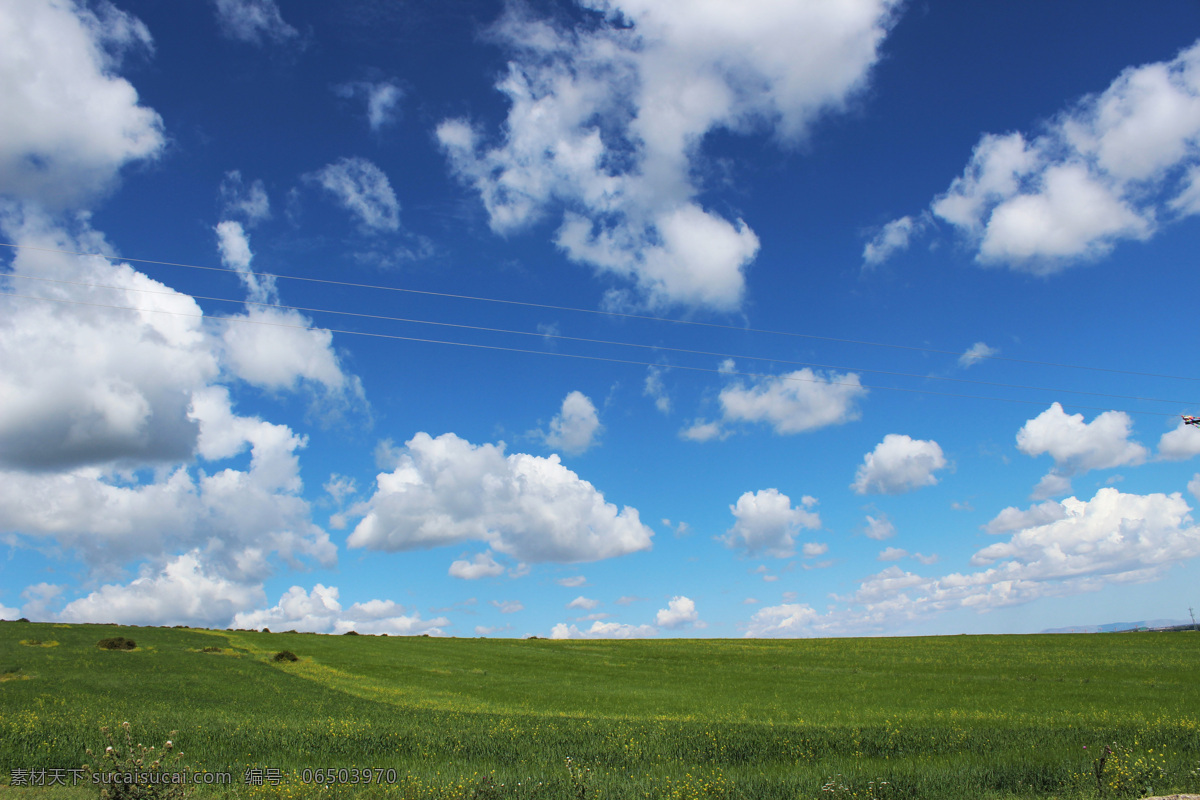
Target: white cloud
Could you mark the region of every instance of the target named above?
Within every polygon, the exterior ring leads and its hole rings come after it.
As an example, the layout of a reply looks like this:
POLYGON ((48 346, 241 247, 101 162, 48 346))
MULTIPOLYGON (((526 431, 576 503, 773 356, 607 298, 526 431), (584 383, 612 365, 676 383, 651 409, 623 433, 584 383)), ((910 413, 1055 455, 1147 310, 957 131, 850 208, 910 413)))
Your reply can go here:
MULTIPOLYGON (((21 248, 13 255, 13 272, 73 283, 28 282, 20 292, 37 297, 95 304, 83 305, 11 298, 0 299, 0 455, 0 530, 21 540, 51 541, 82 558, 94 575, 107 580, 121 577, 126 564, 146 562, 146 581, 163 581, 157 572, 187 553, 199 553, 201 575, 242 584, 263 579, 277 557, 296 566, 310 559, 332 566, 337 554, 326 533, 311 522, 310 507, 301 496, 298 453, 307 442, 288 427, 233 413, 228 390, 215 382, 232 373, 219 339, 194 300, 120 263, 98 256, 80 257, 21 248), (233 469, 218 463, 250 450, 249 468, 233 469), (190 472, 189 461, 211 462, 190 472)), ((69 233, 29 206, 5 206, 0 214, 0 229, 17 244, 60 250, 107 251, 103 237, 80 220, 69 233)), ((248 243, 239 225, 227 233, 231 259, 249 259, 248 243)))
POLYGON ((331 567, 336 561, 336 550, 325 532, 311 522, 309 505, 302 499, 297 452, 306 442, 287 427, 232 414, 226 389, 215 387, 196 391, 189 418, 200 427, 194 450, 203 459, 214 462, 236 456, 250 446, 250 468, 244 471, 228 468, 194 478, 181 466, 139 484, 97 467, 80 467, 49 472, 0 471, 0 529, 35 539, 51 537, 65 548, 77 551, 92 569, 110 574, 129 561, 147 559, 161 564, 181 549, 201 553, 205 574, 241 581, 260 580, 271 571, 270 555, 277 554, 296 567, 309 558, 331 567))
POLYGON ((747 626, 745 636, 753 638, 790 637, 814 636, 812 625, 821 616, 808 605, 792 603, 762 608, 754 614, 747 626))
POLYGON ((576 609, 587 610, 589 611, 595 608, 600 604, 598 600, 587 598, 581 595, 568 603, 566 607, 576 609))
POLYGON ((1119 575, 1144 570, 1159 573, 1165 565, 1200 554, 1200 528, 1195 527, 1189 514, 1190 509, 1179 493, 1142 495, 1124 494, 1110 487, 1099 490, 1091 501, 1080 501, 1073 497, 1062 501, 1063 518, 1019 530, 1008 541, 987 546, 973 557, 972 564, 980 565, 1002 560, 1020 564, 1022 573, 1030 578, 1061 577, 1097 574, 1119 575))
POLYGON ((821 525, 820 515, 807 509, 816 503, 811 497, 803 498, 811 501, 793 509, 789 497, 774 488, 752 492, 745 492, 730 509, 736 519, 735 523, 720 540, 732 548, 742 548, 747 555, 763 554, 779 558, 790 557, 794 552, 794 537, 802 529, 818 529, 821 525))
POLYGON ((872 267, 884 262, 897 252, 907 249, 911 238, 915 233, 919 233, 924 227, 924 223, 909 216, 903 216, 888 223, 865 245, 863 253, 864 264, 868 267, 872 267))
POLYGON ((894 536, 896 532, 894 525, 891 521, 885 514, 881 514, 878 518, 870 515, 865 516, 866 524, 864 530, 864 534, 869 538, 876 540, 883 540, 894 536))
POLYGON ((973 345, 959 357, 958 363, 960 367, 967 368, 987 358, 993 357, 999 353, 998 349, 990 347, 985 343, 981 341, 973 345))
POLYGON ((221 322, 222 355, 225 366, 235 376, 252 384, 272 391, 293 390, 302 384, 321 386, 327 398, 347 403, 365 403, 361 380, 356 376, 345 374, 332 347, 332 332, 313 327, 312 321, 296 310, 272 307, 279 300, 273 277, 255 274, 252 268, 253 255, 247 235, 239 222, 226 220, 217 225, 218 246, 223 264, 237 271, 247 289, 248 305, 245 314, 230 316, 221 322))
POLYGON ((219 191, 222 202, 222 215, 227 218, 235 216, 241 217, 249 227, 253 227, 259 223, 270 218, 270 201, 262 179, 257 179, 247 186, 239 170, 227 172, 220 185, 219 191))
POLYGON ((1048 498, 1062 496, 1068 494, 1072 491, 1072 483, 1070 477, 1051 471, 1042 477, 1031 492, 1030 498, 1034 500, 1044 500, 1048 498))
POLYGON ((587 581, 586 577, 579 575, 569 577, 556 579, 554 582, 561 586, 572 588, 586 585, 587 581))
POLYGON ((1021 452, 1034 457, 1047 453, 1055 460, 1055 468, 1040 481, 1033 494, 1035 499, 1043 499, 1070 491, 1070 477, 1092 470, 1139 464, 1146 459, 1148 452, 1142 445, 1129 439, 1132 425, 1132 419, 1124 412, 1110 411, 1100 414, 1090 423, 1085 423, 1082 414, 1067 415, 1057 401, 1048 409, 1026 423, 1017 434, 1017 446, 1021 452))
POLYGON ((405 614, 404 607, 390 600, 371 600, 364 603, 355 603, 345 610, 339 601, 338 587, 326 587, 318 582, 309 593, 299 586, 294 586, 282 595, 278 604, 270 608, 238 613, 233 620, 233 627, 258 629, 267 627, 274 631, 292 630, 321 633, 344 633, 351 630, 366 634, 413 635, 444 635, 443 628, 451 624, 445 616, 424 621, 419 613, 405 614))
POLYGON ((445 120, 436 132, 456 176, 479 192, 495 231, 506 234, 526 227, 561 208, 562 222, 555 240, 570 258, 631 282, 647 305, 686 304, 733 310, 741 302, 745 271, 758 249, 758 239, 746 224, 705 209, 696 200, 702 189, 694 179, 706 133, 719 128, 739 132, 768 127, 786 141, 800 140, 810 122, 823 113, 843 107, 848 96, 861 88, 892 20, 893 2, 862 0, 849 4, 813 5, 771 0, 747 6, 655 0, 615 0, 585 4, 605 15, 596 27, 565 30, 512 9, 492 30, 493 37, 510 48, 513 57, 497 88, 510 103, 502 142, 491 147, 465 119, 445 120))
POLYGON ((1158 446, 1158 455, 1160 459, 1175 461, 1187 460, 1200 454, 1200 431, 1194 426, 1190 426, 1180 421, 1175 429, 1164 434, 1160 439, 1158 446))
POLYGON ((333 501, 336 506, 342 506, 346 498, 357 493, 357 487, 356 482, 353 478, 335 473, 331 473, 329 479, 322 487, 333 501))
POLYGON ((802 548, 802 553, 805 558, 811 558, 828 553, 828 544, 824 543, 810 542, 804 544, 802 548))
POLYGON ((657 635, 658 631, 654 626, 644 624, 637 626, 613 622, 607 622, 595 621, 588 630, 582 631, 574 625, 559 623, 554 626, 550 634, 550 639, 618 639, 644 638, 657 635))
POLYGON ((218 241, 218 249, 223 264, 230 269, 236 270, 247 290, 249 301, 256 303, 268 303, 277 302, 278 298, 274 277, 257 275, 252 269, 253 252, 250 247, 249 238, 240 222, 227 220, 221 222, 214 228, 218 241))
POLYGON ((358 96, 364 98, 367 108, 367 118, 370 129, 376 134, 385 127, 396 123, 399 117, 398 107, 405 93, 393 80, 373 82, 364 81, 342 84, 335 89, 341 97, 349 98, 358 96))
MULTIPOLYGON (((1072 595, 1099 590, 1107 585, 1152 581, 1162 577, 1171 566, 1200 555, 1200 533, 1181 494, 1131 495, 1106 486, 1088 502, 1071 497, 1061 502, 1061 514, 1048 511, 1047 503, 1023 513, 1030 525, 1015 531, 1008 540, 985 547, 971 558, 972 566, 987 567, 976 572, 925 577, 891 566, 863 581, 852 595, 835 597, 836 603, 823 615, 806 606, 784 606, 762 609, 747 625, 747 636, 802 636, 895 631, 902 624, 954 609, 973 609, 979 612, 1026 603, 1043 597, 1072 595)), ((1004 524, 1016 523, 1022 512, 1012 512, 1004 524)))
POLYGON ((145 26, 136 18, 104 2, 93 10, 73 2, 32 2, 28 0, 4 0, 0 17, 0 134, 0 195, 39 202, 46 206, 61 208, 80 204, 112 187, 120 168, 131 161, 156 157, 165 145, 162 120, 156 112, 139 104, 135 87, 115 74, 123 53, 132 48, 151 48, 151 38, 145 26))
POLYGON ((903 549, 889 546, 879 553, 877 560, 882 561, 898 561, 909 556, 909 552, 903 549))
POLYGON ((400 207, 394 191, 385 173, 371 161, 360 157, 349 158, 344 157, 309 176, 337 198, 344 207, 357 217, 363 228, 369 232, 396 232, 400 226, 399 217, 400 207))
POLYGON ((166 564, 161 570, 148 573, 126 585, 106 585, 84 597, 68 603, 57 616, 61 621, 83 623, 116 623, 128 625, 164 625, 185 624, 203 627, 225 627, 238 612, 266 601, 261 585, 249 585, 228 580, 206 573, 199 552, 194 551, 180 555, 166 564))
POLYGON ((778 434, 794 434, 858 419, 859 412, 854 403, 866 395, 858 375, 853 373, 820 375, 807 367, 784 375, 759 378, 749 388, 739 381, 723 389, 719 396, 725 422, 760 422, 770 424, 778 434))
POLYGON ((1036 138, 1028 139, 1020 133, 982 136, 963 174, 930 205, 934 215, 951 225, 977 249, 977 261, 1040 274, 1054 273, 1072 264, 1104 256, 1121 240, 1145 240, 1171 220, 1200 212, 1196 179, 1200 172, 1200 41, 1170 60, 1125 69, 1103 92, 1086 96, 1057 115, 1036 138))
POLYGON ((218 21, 223 34, 232 39, 252 44, 262 44, 266 39, 279 43, 299 36, 298 31, 283 20, 275 0, 215 0, 218 21))
POLYGON ((493 550, 531 562, 549 561, 576 562, 604 559, 650 548, 653 532, 641 523, 636 509, 609 504, 593 486, 562 466, 556 454, 546 458, 519 453, 505 456, 503 444, 473 445, 449 432, 435 439, 423 432, 410 439, 395 471, 377 476, 377 492, 360 510, 365 516, 348 539, 350 546, 395 551, 477 540, 488 543, 493 550))
POLYGON ((320 386, 327 396, 352 404, 365 403, 361 380, 356 376, 345 373, 334 349, 332 333, 328 330, 312 326, 312 321, 295 310, 266 307, 250 307, 244 314, 235 316, 224 322, 221 338, 224 360, 233 375, 254 385, 274 391, 297 389, 301 385, 320 386))
POLYGON ((675 596, 669 602, 667 608, 658 610, 656 617, 656 625, 663 628, 674 630, 690 625, 696 627, 704 627, 704 623, 700 621, 694 601, 685 596, 675 596))
POLYGON ((671 410, 671 400, 662 379, 662 368, 652 366, 647 368, 647 373, 644 384, 643 395, 652 398, 658 411, 664 414, 669 414, 671 410))
POLYGON ((1062 504, 1048 500, 1023 511, 1015 507, 1008 507, 1003 510, 991 521, 984 526, 984 530, 991 534, 1000 534, 1022 529, 1040 526, 1065 518, 1066 512, 1062 504))
POLYGON ((520 601, 493 601, 490 601, 490 604, 497 608, 501 614, 506 614, 515 613, 524 610, 525 606, 520 601))
POLYGON ((0 620, 7 620, 11 621, 19 619, 21 615, 21 611, 19 609, 6 607, 7 606, 0 605, 0 620))
POLYGON ((871 453, 865 454, 863 464, 857 469, 855 481, 851 486, 857 494, 877 493, 896 494, 936 484, 937 480, 933 473, 946 467, 947 462, 939 445, 933 440, 915 440, 904 434, 887 434, 871 453))
POLYGON ((219 376, 219 361, 195 301, 123 264, 114 264, 101 257, 80 257, 28 249, 85 250, 106 248, 102 238, 85 226, 73 237, 33 211, 0 208, 0 228, 19 248, 12 259, 12 272, 65 281, 116 287, 107 289, 40 281, 21 281, 18 293, 47 299, 43 301, 0 296, 0 439, 0 467, 45 470, 115 462, 164 463, 190 457, 198 438, 198 424, 187 416, 190 395, 219 376), (136 311, 59 303, 55 299, 132 307, 136 311), (181 315, 160 313, 156 310, 176 311, 181 315))
POLYGON ((723 430, 718 422, 711 422, 701 419, 693 420, 692 425, 680 431, 679 436, 686 440, 700 442, 709 441, 716 438, 724 439, 730 435, 728 431, 723 430))
POLYGON ((560 412, 551 420, 549 432, 544 434, 546 445, 552 448, 557 448, 570 455, 581 454, 596 444, 596 438, 603 430, 595 407, 590 398, 578 391, 572 391, 564 398, 560 412))
POLYGON ((448 572, 449 576, 467 580, 475 580, 487 577, 495 577, 504 573, 505 567, 497 562, 490 551, 477 554, 472 560, 457 560, 452 563, 448 572))

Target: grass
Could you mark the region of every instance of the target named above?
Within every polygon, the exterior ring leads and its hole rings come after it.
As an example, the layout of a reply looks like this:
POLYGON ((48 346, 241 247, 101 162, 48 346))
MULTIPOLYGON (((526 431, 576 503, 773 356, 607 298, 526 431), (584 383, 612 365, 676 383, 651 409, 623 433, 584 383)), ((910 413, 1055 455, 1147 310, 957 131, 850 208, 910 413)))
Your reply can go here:
MULTIPOLYGON (((574 798, 975 798, 1095 798, 1100 792, 1092 767, 1099 748, 1116 743, 1102 777, 1106 796, 1144 796, 1145 792, 1200 791, 1200 635, 1154 633, 893 639, 568 641, 358 637, 0 622, 0 664, 22 679, 0 682, 0 779, 17 769, 75 768, 101 740, 98 728, 129 720, 140 741, 161 744, 171 730, 193 768, 233 773, 235 785, 202 792, 217 797, 574 798), (304 770, 337 769, 394 769, 396 781, 390 785, 326 787, 300 783, 304 770), (291 779, 279 785, 245 786, 245 770, 270 768, 291 779), (136 651, 101 651, 96 641, 117 635, 137 639, 136 651), (298 655, 297 662, 273 660, 282 650, 298 655), (29 640, 58 642, 54 648, 22 645, 29 640)), ((59 795, 4 789, 0 796, 58 800, 59 795)), ((81 786, 61 798, 95 796, 81 786)))

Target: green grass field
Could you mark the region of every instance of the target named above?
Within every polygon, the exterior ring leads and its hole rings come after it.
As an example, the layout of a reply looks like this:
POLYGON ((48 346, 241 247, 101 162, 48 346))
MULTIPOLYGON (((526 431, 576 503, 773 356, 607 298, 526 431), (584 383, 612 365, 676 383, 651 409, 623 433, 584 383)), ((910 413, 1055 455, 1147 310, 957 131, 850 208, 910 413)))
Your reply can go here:
MULTIPOLYGON (((42 770, 80 768, 87 748, 104 750, 100 727, 129 722, 138 742, 160 746, 171 736, 191 769, 233 773, 234 785, 198 791, 214 797, 560 798, 942 798, 1127 797, 1200 790, 1200 635, 1187 633, 948 637, 888 639, 576 641, 399 638, 0 622, 0 781, 42 770), (306 771, 343 769, 342 780, 370 767, 395 780, 368 785, 302 783, 306 771), (279 785, 242 783, 247 769, 278 769, 287 779, 279 785), (136 651, 101 651, 96 641, 119 634, 136 640, 136 651), (1106 744, 1114 747, 1098 786, 1092 762, 1106 744), (294 663, 271 660, 282 649, 301 657, 294 663)), ((94 798, 97 789, 82 785, 74 789, 0 789, 0 797, 94 798)))

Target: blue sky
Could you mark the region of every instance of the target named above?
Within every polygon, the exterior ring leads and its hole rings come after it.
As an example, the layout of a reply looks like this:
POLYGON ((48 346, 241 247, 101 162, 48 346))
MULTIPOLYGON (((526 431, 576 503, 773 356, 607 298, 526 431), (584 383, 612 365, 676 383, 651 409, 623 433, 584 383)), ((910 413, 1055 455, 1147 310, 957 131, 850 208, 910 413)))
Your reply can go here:
POLYGON ((814 636, 1021 632, 1134 619, 1187 618, 1200 554, 1200 433, 1178 417, 1200 411, 1192 283, 1200 226, 1200 10, 1193 4, 1004 3, 597 0, 549 3, 220 0, 184 3, 0 0, 0 436, 0 618, 467 636, 814 636))

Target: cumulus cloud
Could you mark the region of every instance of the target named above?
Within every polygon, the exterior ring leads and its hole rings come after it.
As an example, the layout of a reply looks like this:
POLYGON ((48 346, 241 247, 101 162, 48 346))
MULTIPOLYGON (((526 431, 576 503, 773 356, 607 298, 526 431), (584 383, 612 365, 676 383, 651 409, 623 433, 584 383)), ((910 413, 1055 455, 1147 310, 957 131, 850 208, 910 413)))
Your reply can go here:
POLYGON ((524 229, 550 213, 562 213, 555 242, 573 260, 626 280, 647 305, 687 304, 729 310, 740 305, 747 268, 759 249, 758 238, 746 223, 701 207, 696 176, 705 135, 718 128, 740 133, 767 128, 788 142, 801 139, 812 119, 843 106, 849 96, 862 87, 892 20, 892 1, 872 0, 833 5, 808 5, 772 0, 749 7, 655 0, 605 0, 580 4, 599 13, 592 26, 564 29, 514 8, 493 27, 492 38, 510 50, 511 62, 496 86, 510 104, 501 142, 490 144, 482 131, 465 119, 446 119, 436 131, 454 174, 480 194, 494 231, 505 234, 524 229))
POLYGON ((249 238, 240 222, 226 220, 215 226, 222 263, 237 271, 247 289, 248 303, 245 313, 228 317, 222 321, 221 341, 224 366, 235 376, 252 384, 272 391, 293 390, 302 384, 321 388, 326 397, 346 403, 364 403, 365 399, 360 378, 344 372, 332 345, 332 332, 313 327, 312 320, 295 310, 276 307, 278 294, 273 277, 256 274, 252 268, 253 253, 250 248, 249 238))
POLYGON ((551 420, 550 429, 544 436, 545 442, 548 447, 560 449, 571 456, 581 454, 596 444, 596 439, 603 430, 595 407, 590 398, 578 391, 572 391, 564 398, 560 412, 551 420))
POLYGON ((881 514, 877 517, 868 515, 865 518, 864 534, 869 538, 876 540, 883 540, 894 536, 896 532, 894 525, 886 514, 881 514))
POLYGON ((897 494, 936 484, 937 480, 933 473, 947 466, 947 462, 939 445, 933 440, 915 440, 904 434, 887 434, 871 453, 865 454, 863 464, 857 469, 855 481, 851 486, 857 494, 879 493, 897 494))
POLYGON ((628 507, 619 510, 594 487, 563 466, 556 455, 545 458, 519 453, 505 456, 503 443, 474 445, 448 432, 435 439, 422 431, 408 441, 395 471, 378 475, 376 494, 359 509, 365 515, 348 539, 350 546, 392 551, 438 546, 472 540, 487 542, 492 550, 532 562, 581 562, 609 558, 650 548, 653 532, 640 521, 638 510, 628 507))
POLYGON ((457 560, 452 563, 448 572, 449 576, 467 580, 475 580, 487 577, 495 577, 503 574, 505 567, 497 562, 490 551, 477 554, 472 560, 457 560))
POLYGON ((754 638, 795 638, 815 635, 812 630, 813 623, 818 619, 819 615, 814 609, 805 604, 790 603, 782 605, 762 608, 754 614, 746 627, 745 637, 754 638))
POLYGON ((335 89, 339 95, 346 98, 361 97, 366 104, 367 120, 371 131, 377 133, 387 126, 395 123, 399 117, 398 107, 405 94, 396 82, 389 80, 373 82, 367 81, 353 82, 340 85, 335 89))
POLYGON ((909 556, 909 552, 903 549, 889 546, 879 553, 877 560, 882 561, 898 561, 909 556))
POLYGON ((274 631, 287 630, 322 633, 345 633, 352 630, 365 634, 412 635, 444 635, 444 629, 451 621, 444 616, 424 621, 418 611, 406 615, 404 607, 390 600, 372 600, 343 608, 339 600, 339 588, 317 583, 309 593, 299 586, 294 586, 282 595, 278 604, 274 607, 238 613, 234 618, 232 627, 257 629, 267 627, 274 631))
POLYGON ((729 436, 730 432, 723 429, 718 422, 712 422, 701 419, 693 420, 693 424, 683 429, 679 433, 680 438, 691 441, 702 442, 709 441, 713 439, 723 439, 729 436))
POLYGON ((586 610, 590 611, 595 608, 600 604, 598 600, 585 597, 581 595, 568 603, 566 607, 568 608, 586 610))
POLYGON ((793 508, 789 497, 774 488, 753 492, 745 492, 730 509, 736 519, 735 523, 720 540, 732 548, 741 548, 748 556, 763 554, 779 558, 786 558, 794 554, 794 538, 801 529, 818 529, 822 524, 818 513, 808 510, 817 504, 814 498, 805 495, 799 506, 793 508))
POLYGON ((554 626, 550 635, 550 639, 626 639, 651 637, 657 635, 658 631, 654 626, 644 624, 636 626, 614 622, 607 622, 595 621, 587 631, 581 631, 577 626, 564 623, 559 623, 554 626))
POLYGON ((26 2, 11 0, 4 3, 4 20, 0 22, 0 119, 0 195, 35 201, 52 208, 76 207, 110 188, 124 164, 157 156, 165 144, 161 116, 141 104, 134 86, 116 74, 123 52, 151 48, 151 38, 143 22, 105 2, 91 9, 75 2, 26 2))
POLYGON ((1061 503, 1048 500, 1024 510, 1014 507, 1008 507, 1004 509, 992 520, 984 526, 984 530, 991 534, 1000 534, 1023 529, 1041 526, 1065 518, 1067 512, 1061 503))
POLYGON ((1082 414, 1067 415, 1057 401, 1048 409, 1026 423, 1017 434, 1017 446, 1020 451, 1034 457, 1047 453, 1055 460, 1055 468, 1041 480, 1034 493, 1035 499, 1043 499, 1070 491, 1070 477, 1092 470, 1139 464, 1145 460, 1149 452, 1140 444, 1129 439, 1132 426, 1132 419, 1124 412, 1110 411, 1100 414, 1090 423, 1085 423, 1082 414))
POLYGON ((239 611, 264 603, 266 598, 261 585, 247 585, 209 574, 204 568, 199 553, 193 551, 176 557, 161 570, 146 574, 125 585, 110 584, 67 604, 57 616, 61 621, 81 623, 117 623, 127 625, 164 625, 185 624, 200 627, 225 627, 239 611))
POLYGON ((223 34, 229 38, 251 44, 261 44, 267 41, 281 43, 299 36, 298 31, 283 20, 275 0, 215 0, 218 23, 223 34))
POLYGON ((493 601, 490 601, 490 604, 497 608, 501 614, 506 614, 515 613, 524 610, 524 605, 518 601, 493 601))
POLYGON ((586 585, 587 581, 586 577, 579 575, 563 578, 555 579, 555 583, 564 587, 572 588, 586 585))
POLYGON ((270 201, 263 182, 260 178, 247 185, 239 170, 234 170, 226 173, 219 188, 222 205, 222 215, 226 218, 239 217, 244 220, 247 226, 252 227, 270 218, 270 201))
POLYGON ((13 255, 12 272, 44 278, 115 287, 111 289, 10 278, 4 282, 39 300, 0 296, 0 431, 0 467, 47 470, 117 462, 162 463, 185 459, 193 453, 199 431, 197 422, 187 416, 191 393, 217 378, 221 365, 194 300, 130 268, 101 257, 81 257, 30 249, 78 250, 105 249, 103 238, 84 225, 72 235, 33 210, 0 209, 0 230, 21 248, 13 255), (126 306, 135 311, 63 303, 59 300, 126 306))
POLYGON ((1158 445, 1158 457, 1163 460, 1178 461, 1187 460, 1200 454, 1200 431, 1180 421, 1175 429, 1162 435, 1158 445))
POLYGON ((856 402, 867 394, 857 374, 818 373, 805 368, 784 375, 759 378, 748 386, 739 380, 724 388, 719 395, 724 423, 746 422, 770 424, 777 434, 794 434, 851 421, 860 418, 856 402))
POLYGON ((671 410, 671 400, 662 379, 662 368, 652 366, 647 368, 647 374, 644 382, 643 395, 652 398, 658 411, 664 414, 669 414, 671 410))
POLYGON ((1121 241, 1149 239, 1167 222, 1200 212, 1196 179, 1200 165, 1200 41, 1171 60, 1127 68, 1104 91, 1084 97, 1049 121, 1042 134, 1032 138, 1017 132, 1002 135, 988 134, 980 139, 965 170, 929 207, 934 216, 951 226, 975 248, 977 261, 1040 274, 1055 273, 1074 263, 1100 258, 1121 241))
POLYGON ((982 341, 977 342, 973 345, 959 357, 958 363, 960 367, 965 368, 972 366, 980 361, 994 356, 998 354, 999 350, 991 347, 982 341))
POLYGON ((220 223, 213 229, 217 236, 218 251, 225 266, 236 271, 246 288, 249 301, 256 303, 268 303, 277 302, 278 296, 273 276, 257 275, 252 269, 253 254, 248 237, 242 224, 236 221, 227 220, 220 223))
POLYGON ((925 228, 925 223, 910 216, 904 216, 885 224, 864 247, 863 258, 865 266, 872 267, 885 262, 896 253, 908 248, 911 237, 925 228))
POLYGON ((687 626, 704 627, 704 623, 700 620, 693 601, 685 596, 675 596, 669 602, 667 608, 658 610, 656 617, 656 625, 670 630, 676 630, 687 626))
POLYGON ((1159 580, 1171 566, 1200 555, 1200 533, 1181 494, 1128 495, 1108 486, 1099 490, 1090 501, 1068 498, 1053 512, 1047 502, 1024 511, 1005 510, 1000 528, 1025 522, 1027 526, 1008 531, 1010 538, 979 550, 970 561, 979 571, 926 577, 891 566, 863 581, 852 595, 834 597, 836 602, 824 615, 802 604, 761 609, 746 625, 747 636, 803 636, 894 631, 898 625, 955 609, 973 609, 980 612, 1026 603, 1043 597, 1071 595, 1099 590, 1107 585, 1159 580))
POLYGON ((308 176, 337 198, 340 203, 356 217, 364 230, 371 233, 394 232, 400 229, 400 206, 393 189, 385 173, 371 161, 360 157, 344 157, 308 176))
POLYGON ((233 414, 226 389, 213 386, 195 393, 189 416, 200 425, 195 454, 216 463, 251 449, 249 470, 227 468, 194 477, 181 465, 145 482, 133 482, 112 470, 88 466, 39 472, 0 470, 0 528, 35 540, 50 538, 80 555, 93 571, 114 573, 126 562, 148 559, 155 563, 166 562, 178 549, 195 550, 202 556, 205 574, 238 581, 259 580, 271 571, 270 556, 277 554, 296 567, 309 558, 331 567, 336 561, 336 550, 323 530, 311 523, 309 504, 302 499, 297 452, 306 442, 287 427, 233 414))

